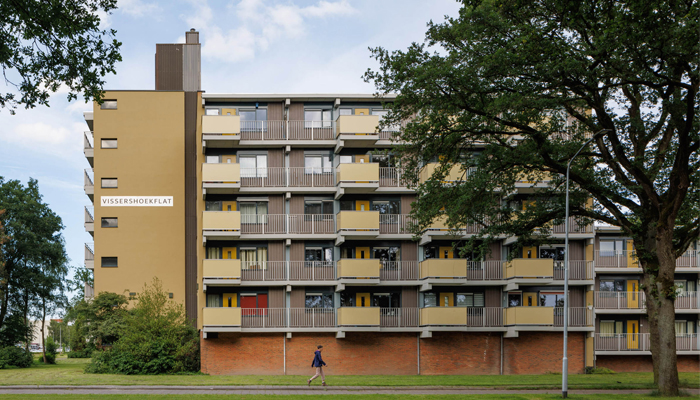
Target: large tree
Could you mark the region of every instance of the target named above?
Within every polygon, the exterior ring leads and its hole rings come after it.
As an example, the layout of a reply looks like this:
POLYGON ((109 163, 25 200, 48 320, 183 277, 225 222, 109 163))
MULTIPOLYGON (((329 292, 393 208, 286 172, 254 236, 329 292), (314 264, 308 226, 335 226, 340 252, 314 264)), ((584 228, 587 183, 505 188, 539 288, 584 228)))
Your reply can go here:
POLYGON ((380 66, 378 71, 368 71, 364 78, 375 83, 380 94, 399 93, 384 124, 413 120, 397 137, 406 144, 398 147, 408 180, 417 187, 419 198, 413 213, 417 220, 417 233, 442 214, 452 228, 478 223, 483 225, 482 233, 465 245, 468 249, 503 235, 519 235, 519 245, 546 240, 547 229, 535 229, 564 221, 564 179, 568 162, 594 132, 606 129, 571 165, 571 214, 579 218, 616 225, 631 238, 642 268, 655 377, 662 395, 677 395, 678 389, 674 319, 674 275, 677 259, 700 234, 700 138, 698 132, 700 33, 698 1, 655 1, 465 0, 457 18, 446 18, 445 23, 429 23, 425 43, 413 43, 406 51, 371 49, 380 66), (523 211, 508 201, 518 181, 545 182, 532 194, 541 201, 523 211), (462 171, 464 180, 454 185, 444 186, 445 176, 456 164, 462 171), (434 174, 421 180, 421 166, 431 161, 440 163, 434 174))
POLYGON ((8 107, 11 115, 19 104, 31 109, 37 105, 48 105, 50 93, 55 92, 63 85, 68 88, 68 99, 73 100, 82 92, 86 101, 101 101, 105 74, 115 73, 114 64, 122 59, 118 51, 121 45, 115 38, 116 30, 101 30, 99 13, 109 13, 116 8, 116 0, 5 0, 0 3, 0 63, 5 83, 13 88, 12 92, 0 93, 0 108, 8 107))

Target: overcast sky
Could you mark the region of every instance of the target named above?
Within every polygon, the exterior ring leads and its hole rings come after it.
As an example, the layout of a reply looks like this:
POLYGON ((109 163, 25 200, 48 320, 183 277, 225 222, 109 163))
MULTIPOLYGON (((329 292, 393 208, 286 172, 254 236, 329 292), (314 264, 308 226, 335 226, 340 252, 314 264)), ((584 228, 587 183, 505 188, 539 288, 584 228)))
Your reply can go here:
MULTIPOLYGON (((381 46, 389 49, 404 49, 414 41, 423 42, 427 21, 442 21, 445 15, 456 17, 460 5, 454 0, 336 0, 320 1, 234 0, 230 1, 180 0, 163 1, 119 0, 117 11, 102 18, 103 26, 117 30, 117 39, 123 43, 121 50, 123 61, 116 66, 117 74, 107 77, 106 89, 154 90, 154 56, 156 43, 183 43, 185 31, 195 27, 199 32, 202 45, 202 90, 211 93, 338 93, 372 93, 374 88, 362 81, 361 76, 366 69, 377 67, 367 48, 381 46)), ((43 198, 63 220, 68 253, 73 266, 83 266, 83 245, 93 239, 84 229, 83 207, 91 204, 83 190, 83 168, 90 168, 83 155, 83 133, 87 128, 81 112, 90 109, 82 100, 67 103, 65 93, 58 92, 50 99, 51 107, 39 107, 29 110, 19 109, 14 117, 0 108, 0 176, 25 182, 31 177, 38 179, 43 198)))

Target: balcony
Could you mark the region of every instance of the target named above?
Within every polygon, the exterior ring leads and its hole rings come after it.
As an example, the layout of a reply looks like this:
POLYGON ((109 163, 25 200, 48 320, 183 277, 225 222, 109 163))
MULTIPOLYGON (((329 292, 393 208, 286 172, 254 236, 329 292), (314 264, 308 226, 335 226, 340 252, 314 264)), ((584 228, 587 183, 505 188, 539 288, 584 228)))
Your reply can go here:
POLYGON ((246 188, 258 188, 279 189, 279 191, 287 191, 291 188, 299 188, 303 192, 335 192, 334 168, 325 168, 319 169, 300 167, 270 167, 266 168, 241 169, 241 187, 246 188))
POLYGON ((234 239, 240 237, 241 231, 241 219, 240 212, 236 211, 204 211, 202 217, 203 236, 205 241, 208 238, 222 239, 220 240, 234 239))
POLYGON ((84 154, 89 164, 94 168, 94 137, 91 131, 84 131, 84 154))
POLYGON ((308 236, 318 239, 320 235, 326 235, 328 240, 336 238, 336 226, 335 222, 336 216, 331 214, 245 214, 241 216, 241 233, 244 235, 284 235, 308 236))
POLYGON ((514 259, 511 261, 503 262, 503 266, 506 279, 533 279, 537 278, 542 279, 553 279, 554 273, 553 267, 554 265, 553 260, 549 258, 544 258, 542 259, 514 259))
POLYGON ((225 332, 240 331, 242 321, 241 308, 231 307, 204 307, 202 316, 204 332, 225 332))
MULTIPOLYGON (((403 177, 403 173, 399 168, 391 167, 379 167, 379 188, 397 188, 404 189, 401 191, 409 191, 406 183, 403 177)), ((388 190, 382 190, 385 191, 390 191, 388 190)))
MULTIPOLYGON (((606 333, 595 333, 594 349, 597 355, 643 354, 650 354, 650 333, 624 333, 620 334, 606 333)), ((682 334, 676 336, 676 351, 680 354, 700 354, 700 343, 698 339, 698 334, 682 334)))
POLYGON ((425 280, 437 280, 433 283, 445 283, 441 280, 450 279, 465 280, 461 284, 471 281, 482 281, 503 280, 503 269, 501 261, 468 261, 465 259, 428 259, 420 262, 420 279, 425 280))
POLYGON ((641 267, 638 262, 634 250, 614 251, 605 251, 595 250, 595 266, 596 270, 601 269, 613 269, 617 272, 624 272, 637 273, 641 272, 641 267))
POLYGON ((234 163, 204 163, 202 166, 202 186, 205 192, 213 194, 228 194, 238 192, 241 186, 241 181, 240 164, 234 163))
MULTIPOLYGON (((578 222, 577 217, 569 217, 569 233, 572 234, 588 235, 589 236, 593 234, 593 225, 584 225, 578 222)), ((554 225, 549 229, 549 233, 556 235, 564 235, 566 232, 566 224, 559 224, 558 225, 554 225)))
POLYGON ((510 307, 505 309, 505 325, 509 326, 526 325, 545 325, 552 326, 554 323, 554 307, 510 307))
POLYGON ((240 284, 241 278, 241 261, 237 259, 205 259, 203 262, 203 280, 205 287, 205 291, 207 285, 223 285, 240 284))
POLYGON ((286 261, 241 261, 241 272, 242 280, 248 282, 254 281, 263 282, 277 282, 286 280, 286 261))
POLYGON ((363 193, 375 191, 379 186, 379 172, 380 168, 378 163, 344 163, 337 166, 337 184, 343 193, 363 193))
POLYGON ((376 307, 342 307, 337 310, 338 327, 380 327, 380 308, 376 307))
MULTIPOLYGON (((461 164, 457 164, 452 166, 446 176, 442 178, 442 184, 453 184, 457 182, 465 181, 472 174, 476 172, 476 168, 472 167, 465 170, 461 164)), ((440 163, 429 163, 422 168, 419 175, 419 181, 421 184, 426 182, 431 179, 435 171, 440 168, 440 163)))
MULTIPOLYGON (((570 260, 569 263, 570 268, 569 271, 569 279, 574 281, 593 280, 594 278, 594 261, 578 260, 570 260)), ((555 260, 553 263, 554 273, 554 280, 564 280, 565 274, 564 261, 555 260)))
POLYGON ((374 146, 380 137, 378 129, 379 121, 379 116, 375 115, 346 115, 339 116, 336 122, 336 132, 337 138, 341 141, 340 146, 365 147, 369 147, 374 146))
POLYGON ((84 189, 85 193, 90 199, 94 204, 94 172, 92 168, 84 170, 84 189))
POLYGON ((409 214, 380 214, 379 226, 380 234, 389 235, 412 235, 411 229, 414 224, 414 220, 409 214))
POLYGON ((94 297, 94 287, 89 285, 87 282, 84 285, 84 299, 88 300, 92 300, 94 297))
POLYGON ((239 116, 223 115, 206 115, 202 117, 202 132, 204 140, 217 140, 216 136, 225 137, 239 136, 241 133, 241 122, 239 116))
POLYGON ((92 206, 85 206, 84 213, 85 220, 84 223, 85 231, 89 233, 93 236, 94 236, 94 207, 92 206))
POLYGON ((327 284, 333 284, 328 281, 335 281, 336 277, 336 264, 332 261, 289 261, 289 281, 325 282, 327 284))
POLYGON ((94 243, 85 243, 85 251, 84 255, 85 261, 85 267, 88 269, 94 270, 94 243))
MULTIPOLYGON (((646 300, 645 293, 641 291, 636 292, 626 291, 615 292, 605 291, 596 291, 594 300, 596 312, 600 314, 607 313, 618 313, 618 311, 623 310, 628 313, 644 313, 646 308, 646 300)), ((677 313, 687 311, 695 312, 700 309, 700 297, 697 292, 683 292, 677 294, 674 304, 677 313)))
POLYGON ((379 211, 340 211, 337 215, 337 233, 340 235, 344 235, 362 238, 371 238, 376 237, 379 233, 379 211))
POLYGON ((475 328, 498 327, 503 327, 503 307, 428 307, 420 309, 420 325, 432 327, 471 327, 475 328))
POLYGON ((330 121, 288 121, 288 137, 290 141, 331 141, 335 144, 334 122, 330 121))
MULTIPOLYGON (((570 328, 576 328, 593 327, 594 323, 593 310, 586 307, 569 307, 569 319, 568 323, 570 328)), ((554 310, 554 327, 563 327, 564 323, 564 307, 556 307, 554 310)))
POLYGON ((419 308, 415 307, 402 307, 398 308, 380 308, 380 328, 415 328, 419 327, 420 319, 419 308))
MULTIPOLYGON (((433 222, 423 233, 422 243, 426 243, 431 241, 433 236, 444 236, 457 238, 468 235, 478 234, 483 227, 482 223, 472 223, 454 231, 447 225, 447 216, 442 215, 436 218, 433 222)), ((483 223, 488 224, 487 219, 483 219, 483 223)))
POLYGON ((676 260, 676 270, 695 269, 693 272, 700 270, 700 251, 694 250, 688 250, 676 260))
POLYGON ((381 261, 380 276, 380 281, 400 281, 417 280, 419 275, 418 266, 418 261, 381 261))
POLYGON ((288 220, 287 225, 287 233, 294 235, 336 235, 336 215, 330 214, 292 214, 287 216, 288 220))
POLYGON ((380 276, 381 262, 379 259, 342 259, 337 262, 338 278, 347 283, 364 284, 374 284, 379 283, 380 276))

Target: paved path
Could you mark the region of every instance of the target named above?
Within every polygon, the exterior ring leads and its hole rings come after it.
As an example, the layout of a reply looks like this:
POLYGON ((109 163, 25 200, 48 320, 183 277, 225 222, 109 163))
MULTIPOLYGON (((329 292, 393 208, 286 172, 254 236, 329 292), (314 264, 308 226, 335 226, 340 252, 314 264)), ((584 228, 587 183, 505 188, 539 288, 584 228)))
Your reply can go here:
MULTIPOLYGON (((0 386, 0 394, 154 394, 167 395, 210 394, 233 395, 283 395, 287 394, 304 395, 333 394, 391 394, 406 395, 439 394, 452 395, 505 394, 561 394, 560 390, 556 389, 534 390, 510 390, 467 387, 462 388, 452 387, 428 387, 424 386, 404 387, 387 387, 329 386, 324 388, 319 385, 314 385, 310 388, 305 386, 135 386, 63 386, 24 385, 20 386, 0 386)), ((572 394, 648 394, 651 390, 645 389, 611 390, 599 390, 575 389, 568 392, 572 394)), ((693 395, 700 395, 700 389, 683 389, 693 395)))

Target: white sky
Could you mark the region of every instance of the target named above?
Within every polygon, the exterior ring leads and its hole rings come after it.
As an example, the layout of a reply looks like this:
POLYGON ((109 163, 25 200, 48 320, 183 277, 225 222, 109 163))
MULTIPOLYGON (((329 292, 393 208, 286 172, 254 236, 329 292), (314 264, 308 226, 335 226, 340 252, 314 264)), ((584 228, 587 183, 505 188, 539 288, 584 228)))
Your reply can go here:
MULTIPOLYGON (((382 46, 390 50, 406 48, 412 41, 423 42, 427 21, 442 21, 445 15, 456 17, 460 6, 455 0, 287 0, 234 0, 230 1, 180 0, 164 1, 118 0, 119 9, 103 19, 104 27, 117 29, 117 39, 123 43, 121 53, 124 61, 116 65, 117 74, 107 77, 106 89, 153 89, 155 43, 184 43, 184 32, 193 27, 199 31, 202 44, 202 90, 212 93, 230 92, 235 93, 372 93, 375 89, 360 78, 367 68, 375 68, 376 64, 369 56, 368 47, 382 46)), ((84 229, 83 207, 91 204, 83 190, 83 168, 90 168, 82 153, 83 133, 87 128, 81 112, 89 109, 82 100, 67 103, 64 92, 59 91, 50 100, 51 107, 39 107, 30 110, 18 109, 15 116, 0 108, 0 176, 25 182, 31 177, 38 179, 43 199, 62 217, 65 228, 64 235, 71 264, 77 267, 83 265, 83 244, 93 239, 84 229)), ((4 93, 11 88, 1 87, 4 93)))

